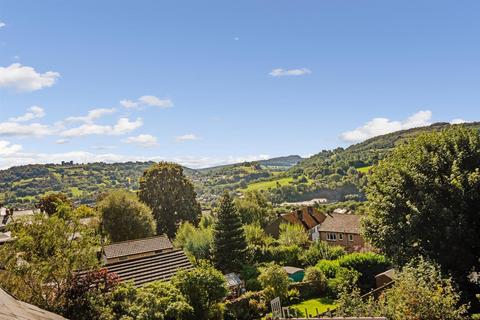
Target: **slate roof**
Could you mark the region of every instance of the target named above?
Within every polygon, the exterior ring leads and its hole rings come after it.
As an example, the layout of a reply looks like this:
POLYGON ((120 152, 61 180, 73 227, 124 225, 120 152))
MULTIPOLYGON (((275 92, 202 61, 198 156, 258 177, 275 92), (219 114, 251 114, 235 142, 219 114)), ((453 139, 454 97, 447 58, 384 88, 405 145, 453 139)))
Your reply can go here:
POLYGON ((238 275, 234 273, 230 273, 225 275, 224 276, 224 277, 228 287, 234 287, 242 285, 242 281, 238 275))
POLYGON ((56 314, 46 311, 35 306, 18 300, 0 288, 0 319, 3 320, 66 320, 66 318, 56 314))
POLYGON ((332 213, 326 217, 325 221, 320 225, 319 230, 321 232, 334 232, 356 234, 360 234, 360 216, 353 214, 348 214, 332 213))
POLYGON ((126 281, 133 280, 135 286, 139 287, 149 282, 160 280, 167 281, 173 277, 177 271, 194 268, 182 250, 172 250, 146 257, 132 260, 128 260, 115 263, 107 264, 106 267, 109 273, 114 273, 119 276, 120 281, 126 281))
POLYGON ((151 237, 142 239, 125 241, 111 244, 104 247, 104 253, 107 259, 110 259, 149 252, 164 250, 174 248, 167 236, 163 235, 161 236, 151 237))

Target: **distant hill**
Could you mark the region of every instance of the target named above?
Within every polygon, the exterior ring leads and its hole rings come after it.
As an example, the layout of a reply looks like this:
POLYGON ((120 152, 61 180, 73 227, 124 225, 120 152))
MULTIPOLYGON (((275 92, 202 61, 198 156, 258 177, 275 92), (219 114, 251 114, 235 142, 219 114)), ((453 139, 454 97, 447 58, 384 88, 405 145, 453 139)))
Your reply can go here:
MULTIPOLYGON (((421 133, 441 130, 451 125, 447 123, 437 123, 430 126, 400 131, 376 137, 346 148, 339 148, 332 150, 324 150, 307 159, 295 155, 259 161, 241 163, 196 170, 184 168, 186 174, 193 181, 201 202, 205 205, 210 205, 225 189, 237 192, 256 191, 264 192, 272 202, 276 203, 309 200, 315 198, 326 198, 332 200, 363 200, 362 188, 366 185, 369 169, 376 164, 397 145, 421 133)), ((110 189, 121 188, 137 190, 139 186, 138 182, 141 175, 153 162, 108 163, 73 164, 69 163, 19 166, 0 171, 0 202, 18 206, 31 206, 41 196, 49 192, 65 192, 77 203, 93 203, 99 194, 110 189)), ((480 122, 464 124, 465 127, 480 128, 480 122)))

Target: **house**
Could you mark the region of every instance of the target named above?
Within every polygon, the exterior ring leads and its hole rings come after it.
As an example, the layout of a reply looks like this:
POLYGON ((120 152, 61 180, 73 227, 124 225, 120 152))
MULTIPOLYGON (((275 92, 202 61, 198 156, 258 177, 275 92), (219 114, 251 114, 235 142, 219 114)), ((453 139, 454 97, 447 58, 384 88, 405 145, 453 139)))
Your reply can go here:
POLYGON ((294 282, 302 282, 305 275, 305 273, 304 269, 299 268, 290 266, 284 266, 283 268, 286 272, 287 273, 289 278, 294 282))
POLYGON ((279 236, 280 230, 280 225, 284 223, 296 224, 302 226, 309 235, 310 239, 315 240, 319 240, 318 226, 326 219, 326 215, 320 212, 312 206, 307 206, 300 209, 287 213, 279 215, 276 219, 265 228, 266 233, 271 235, 276 238, 280 237, 279 236))
POLYGON ((176 250, 166 235, 147 238, 114 243, 103 248, 103 259, 108 273, 114 273, 118 276, 120 281, 133 281, 134 285, 139 287, 149 282, 160 280, 167 281, 171 279, 177 271, 194 268, 181 248, 176 250))
POLYGON ((66 320, 66 318, 39 308, 33 305, 18 300, 0 288, 0 319, 5 320, 66 320))
POLYGON ((326 216, 326 218, 318 229, 319 235, 319 239, 333 245, 338 245, 344 247, 348 252, 361 251, 365 248, 365 242, 360 232, 360 216, 354 214, 340 213, 333 213, 326 216))

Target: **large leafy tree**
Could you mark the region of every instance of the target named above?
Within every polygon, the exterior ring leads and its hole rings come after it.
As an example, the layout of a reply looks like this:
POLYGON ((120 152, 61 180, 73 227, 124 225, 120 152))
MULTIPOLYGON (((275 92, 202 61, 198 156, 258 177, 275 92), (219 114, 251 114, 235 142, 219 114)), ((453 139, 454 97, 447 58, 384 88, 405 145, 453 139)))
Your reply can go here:
POLYGON ((0 250, 0 263, 4 269, 1 275, 1 285, 21 299, 32 303, 46 309, 58 312, 63 312, 68 300, 67 294, 73 285, 76 271, 81 270, 89 270, 95 268, 98 263, 96 256, 98 245, 98 237, 94 234, 95 230, 82 225, 72 212, 70 208, 65 206, 59 206, 56 214, 50 216, 40 213, 14 221, 8 226, 14 240, 3 245, 0 250))
POLYGON ((228 292, 224 277, 221 272, 217 270, 206 262, 201 262, 195 269, 189 270, 183 270, 177 273, 172 280, 172 282, 180 291, 186 299, 189 304, 193 307, 194 313, 193 319, 203 320, 217 318, 219 310, 219 304, 226 296, 228 292))
POLYGON ((214 239, 213 254, 216 267, 224 271, 232 272, 233 271, 239 271, 244 260, 247 246, 244 231, 241 220, 234 203, 229 193, 225 192, 222 197, 217 216, 217 220, 214 227, 214 239))
POLYGON ((192 183, 186 178, 180 165, 166 162, 161 162, 151 166, 148 170, 145 171, 140 181, 140 187, 139 198, 153 210, 153 214, 157 223, 157 234, 165 233, 172 239, 179 224, 184 221, 188 221, 197 224, 201 213, 201 208, 196 199, 196 194, 192 183))
POLYGON ((365 235, 374 246, 380 249, 397 264, 402 265, 414 257, 421 255, 439 263, 443 271, 451 274, 464 291, 472 293, 476 290, 474 286, 467 278, 471 271, 480 270, 480 139, 478 131, 457 126, 437 133, 424 134, 409 142, 398 147, 374 169, 369 179, 367 190, 369 215, 364 221, 365 235))
POLYGON ((138 200, 137 196, 130 192, 123 190, 111 191, 99 204, 98 208, 102 215, 102 222, 103 230, 107 235, 110 241, 115 242, 143 238, 154 235, 156 231, 155 222, 150 208, 138 200))
POLYGON ((70 200, 68 198, 64 193, 50 193, 40 198, 39 202, 37 205, 41 212, 47 213, 48 215, 52 215, 56 213, 57 211, 57 206, 64 204, 70 206, 72 205, 70 200))

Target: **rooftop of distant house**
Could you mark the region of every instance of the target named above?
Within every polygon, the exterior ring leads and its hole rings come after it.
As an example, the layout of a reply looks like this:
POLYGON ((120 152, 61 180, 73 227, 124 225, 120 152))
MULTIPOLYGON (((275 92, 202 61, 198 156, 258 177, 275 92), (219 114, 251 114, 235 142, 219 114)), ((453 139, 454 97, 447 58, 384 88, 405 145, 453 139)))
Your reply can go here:
POLYGON ((288 222, 292 224, 296 224, 304 226, 307 229, 311 229, 320 224, 324 221, 325 215, 312 207, 306 207, 281 215, 281 218, 288 222))
POLYGON ((106 258, 110 259, 139 254, 150 252, 161 251, 169 249, 173 249, 173 245, 166 235, 162 235, 153 237, 135 240, 130 240, 111 244, 104 247, 104 253, 106 258))
POLYGON ((335 232, 355 234, 360 234, 360 225, 361 225, 360 221, 361 217, 357 215, 353 214, 341 213, 332 213, 328 214, 324 222, 320 225, 319 230, 321 232, 335 232))

